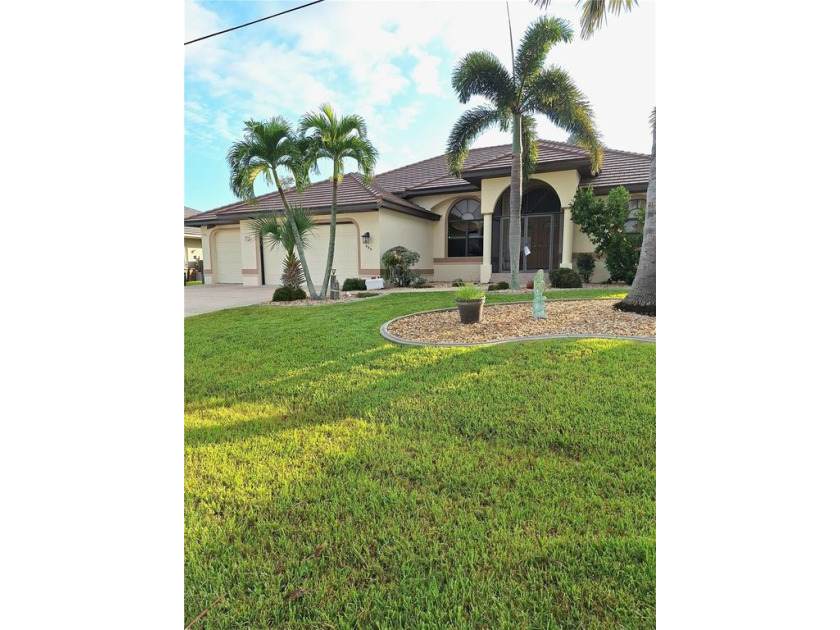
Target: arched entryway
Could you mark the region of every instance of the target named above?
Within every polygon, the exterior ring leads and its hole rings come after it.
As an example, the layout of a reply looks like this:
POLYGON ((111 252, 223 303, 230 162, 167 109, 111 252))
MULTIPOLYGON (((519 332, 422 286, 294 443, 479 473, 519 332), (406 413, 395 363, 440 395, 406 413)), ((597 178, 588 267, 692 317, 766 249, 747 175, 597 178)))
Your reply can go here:
MULTIPOLYGON (((535 271, 542 269, 548 271, 559 267, 562 259, 563 225, 563 213, 559 197, 551 186, 538 180, 532 180, 526 185, 523 195, 521 214, 521 230, 520 271, 535 271)), ((510 218, 510 187, 499 197, 494 210, 492 224, 492 272, 510 272, 509 234, 510 218)))

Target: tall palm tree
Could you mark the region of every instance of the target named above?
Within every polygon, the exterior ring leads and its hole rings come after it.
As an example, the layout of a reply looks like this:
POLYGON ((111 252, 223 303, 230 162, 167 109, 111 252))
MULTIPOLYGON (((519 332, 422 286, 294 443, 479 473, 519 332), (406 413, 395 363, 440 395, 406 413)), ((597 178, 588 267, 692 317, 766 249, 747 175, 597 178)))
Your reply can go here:
POLYGON ((634 280, 626 297, 616 305, 616 309, 655 316, 656 312, 656 112, 655 107, 650 118, 653 136, 653 140, 649 182, 647 192, 643 236, 639 262, 634 280))
POLYGON ((355 160, 366 182, 372 181, 378 152, 367 138, 367 129, 364 119, 359 115, 338 116, 330 104, 322 104, 317 112, 307 113, 299 123, 299 133, 309 141, 308 158, 312 169, 317 173, 317 160, 326 159, 332 161, 332 197, 330 231, 326 267, 322 288, 322 294, 327 295, 334 256, 338 200, 338 186, 343 178, 345 158, 355 160))
POLYGON ((590 152, 592 173, 597 173, 601 165, 603 154, 591 106, 566 71, 554 66, 543 67, 547 54, 556 43, 572 41, 574 31, 566 20, 544 15, 529 26, 512 61, 512 74, 496 56, 486 51, 468 53, 453 70, 452 85, 461 103, 467 103, 472 96, 480 96, 490 100, 490 105, 480 105, 464 112, 451 130, 446 151, 449 168, 453 175, 459 176, 472 142, 488 128, 497 127, 506 132, 512 130, 512 155, 510 209, 510 224, 511 288, 518 288, 521 235, 520 218, 523 180, 527 180, 535 168, 538 155, 535 114, 543 114, 554 124, 575 135, 590 152))
MULTIPOLYGON (((275 116, 266 121, 245 120, 245 136, 243 140, 236 141, 227 153, 227 161, 230 168, 230 188, 240 199, 256 203, 254 183, 258 177, 263 176, 268 185, 274 184, 280 194, 287 217, 292 210, 284 191, 278 169, 283 168, 290 172, 300 192, 308 183, 308 170, 306 160, 306 140, 298 136, 289 122, 283 116, 275 116)), ((297 227, 297 223, 292 221, 289 226, 293 231, 298 254, 304 273, 309 293, 312 299, 321 299, 314 289, 304 251, 305 244, 297 227)))
MULTIPOLYGON (((624 300, 615 305, 617 309, 651 315, 655 315, 656 293, 656 127, 656 112, 655 107, 650 118, 653 134, 653 142, 643 237, 639 263, 631 288, 624 300)), ((581 35, 584 40, 589 39, 597 29, 606 24, 606 12, 610 12, 619 15, 624 11, 630 11, 634 6, 638 6, 638 0, 578 0, 576 6, 582 6, 581 25, 581 35)), ((551 0, 529 0, 541 9, 550 5, 551 0)), ((575 138, 570 138, 569 142, 576 142, 575 138)))

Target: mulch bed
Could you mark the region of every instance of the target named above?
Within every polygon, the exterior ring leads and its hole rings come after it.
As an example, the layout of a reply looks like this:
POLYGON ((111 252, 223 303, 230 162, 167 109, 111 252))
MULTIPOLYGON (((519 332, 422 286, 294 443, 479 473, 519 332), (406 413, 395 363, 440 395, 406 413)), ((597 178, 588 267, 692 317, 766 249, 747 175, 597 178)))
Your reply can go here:
POLYGON ((620 300, 577 300, 547 301, 546 306, 547 319, 536 319, 532 317, 532 303, 493 305, 484 307, 482 321, 475 324, 461 325, 457 310, 432 312, 403 317, 389 324, 387 332, 395 337, 413 342, 462 344, 495 342, 525 337, 548 335, 608 335, 622 337, 639 337, 655 339, 656 318, 618 311, 612 307, 620 300))

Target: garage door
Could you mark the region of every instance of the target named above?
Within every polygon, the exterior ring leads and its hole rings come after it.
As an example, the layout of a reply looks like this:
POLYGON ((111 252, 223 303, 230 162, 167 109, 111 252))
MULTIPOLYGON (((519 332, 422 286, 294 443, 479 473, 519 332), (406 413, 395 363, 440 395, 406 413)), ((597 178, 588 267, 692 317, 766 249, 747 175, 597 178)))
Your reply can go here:
MULTIPOLYGON (((333 265, 340 284, 348 277, 359 277, 359 240, 358 231, 354 223, 339 223, 336 227, 336 238, 333 265)), ((310 243, 305 251, 307 261, 316 290, 320 292, 326 267, 327 251, 329 239, 329 224, 324 225, 319 224, 313 231, 309 239, 310 243)), ((264 249, 264 256, 266 276, 266 284, 278 286, 282 281, 282 269, 285 251, 282 247, 271 248, 267 244, 264 249)))
POLYGON ((242 260, 240 240, 240 229, 231 229, 219 230, 215 235, 214 244, 215 242, 214 280, 218 283, 242 283, 242 260))

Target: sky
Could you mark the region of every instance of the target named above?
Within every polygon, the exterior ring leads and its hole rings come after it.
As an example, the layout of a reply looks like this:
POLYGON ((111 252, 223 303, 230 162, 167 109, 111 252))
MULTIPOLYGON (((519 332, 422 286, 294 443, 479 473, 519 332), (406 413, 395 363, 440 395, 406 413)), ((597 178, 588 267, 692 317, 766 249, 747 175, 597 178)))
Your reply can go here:
MULTIPOLYGON (((467 52, 489 50, 510 68, 510 47, 506 3, 477 0, 368 2, 328 0, 310 7, 184 46, 184 205, 203 212, 238 200, 229 189, 226 154, 231 144, 243 136, 243 121, 281 115, 296 124, 302 115, 329 101, 340 115, 357 114, 365 118, 370 139, 379 152, 377 174, 444 153, 447 136, 460 114, 483 100, 459 104, 450 83, 452 69, 467 52)), ((546 62, 564 68, 591 102, 606 147, 649 154, 652 140, 647 118, 655 105, 654 46, 654 4, 643 0, 630 13, 608 17, 608 25, 585 42, 578 37, 580 10, 571 2, 554 1, 544 12, 524 0, 513 0, 509 3, 515 48, 529 24, 545 12, 569 21, 577 35, 572 43, 555 45, 546 62)), ((186 1, 184 42, 305 4, 300 2, 200 2, 186 1)), ((568 133, 538 117, 538 137, 564 141, 568 133)), ((510 143, 510 135, 491 129, 472 145, 476 147, 510 143)), ((258 194, 273 190, 260 183, 258 194)), ((357 170, 354 162, 347 162, 347 171, 357 170)))

